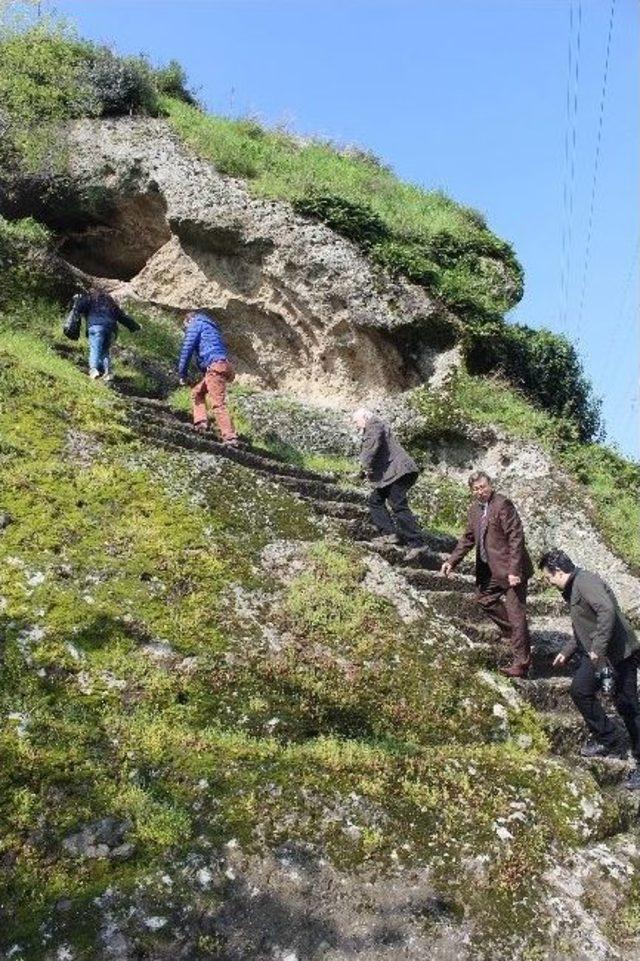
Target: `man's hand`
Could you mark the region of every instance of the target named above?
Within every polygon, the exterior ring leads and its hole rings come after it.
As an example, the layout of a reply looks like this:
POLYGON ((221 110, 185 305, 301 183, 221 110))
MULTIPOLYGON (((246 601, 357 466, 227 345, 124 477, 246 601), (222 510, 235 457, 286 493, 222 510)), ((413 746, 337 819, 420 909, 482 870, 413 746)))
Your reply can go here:
POLYGON ((592 651, 589 655, 590 659, 591 660, 593 664, 597 664, 600 659, 600 656, 596 653, 592 651))
POLYGON ((521 578, 517 575, 509 574, 508 577, 508 583, 510 587, 514 587, 518 586, 521 582, 521 578))
POLYGON ((566 661, 566 656, 561 652, 557 654, 552 663, 552 666, 556 667, 559 666, 563 666, 566 661))
POLYGON ((449 577, 453 575, 453 570, 452 566, 449 561, 445 561, 442 565, 440 570, 440 574, 446 576, 444 577, 449 577))

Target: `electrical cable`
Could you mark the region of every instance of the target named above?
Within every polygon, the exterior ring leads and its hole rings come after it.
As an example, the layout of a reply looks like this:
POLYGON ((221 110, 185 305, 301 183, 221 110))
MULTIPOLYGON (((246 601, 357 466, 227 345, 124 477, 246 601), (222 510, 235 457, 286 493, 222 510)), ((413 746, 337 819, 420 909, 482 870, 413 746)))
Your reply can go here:
POLYGON ((616 0, 611 0, 609 18, 604 67, 600 101, 597 133, 587 230, 587 236, 578 312, 577 313, 576 333, 579 338, 585 305, 587 280, 591 254, 595 203, 600 162, 604 114, 609 73, 611 46, 616 5, 616 0))
POLYGON ((565 159, 565 171, 563 193, 563 216, 560 291, 560 304, 559 325, 561 330, 566 327, 569 301, 569 286, 573 233, 573 211, 574 205, 577 137, 577 122, 579 102, 579 88, 582 23, 582 0, 570 0, 569 15, 569 38, 566 99, 565 159))

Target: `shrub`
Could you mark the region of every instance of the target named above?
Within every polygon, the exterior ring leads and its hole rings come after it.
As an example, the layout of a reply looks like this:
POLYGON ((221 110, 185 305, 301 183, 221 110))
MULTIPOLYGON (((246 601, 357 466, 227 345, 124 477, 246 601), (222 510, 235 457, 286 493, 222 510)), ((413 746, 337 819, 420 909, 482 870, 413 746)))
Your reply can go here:
POLYGON ((488 323, 468 323, 464 329, 463 344, 468 370, 476 374, 500 371, 536 404, 556 417, 568 419, 576 425, 580 440, 587 442, 602 437, 602 424, 599 401, 594 397, 575 350, 566 338, 544 330, 534 330, 523 325, 507 325, 500 321, 488 323))
POLYGON ((193 106, 197 105, 196 98, 187 85, 188 82, 184 68, 173 58, 166 66, 154 69, 153 76, 156 88, 159 94, 168 96, 193 106))
POLYGON ((96 47, 87 43, 83 48, 86 58, 81 73, 84 85, 90 89, 95 100, 94 112, 104 116, 114 116, 138 113, 157 115, 159 108, 158 94, 154 80, 154 74, 148 63, 141 57, 120 58, 106 47, 96 47))
POLYGON ((14 24, 5 17, 0 20, 0 131, 2 135, 0 162, 18 161, 34 170, 41 168, 46 161, 60 167, 64 159, 64 150, 58 129, 62 122, 82 116, 113 116, 138 113, 156 116, 160 110, 160 94, 168 94, 189 104, 195 104, 194 97, 187 88, 184 72, 176 60, 155 71, 144 57, 119 57, 107 47, 79 40, 65 23, 44 18, 31 25, 14 24))
POLYGON ((4 308, 11 302, 49 292, 54 285, 55 279, 45 265, 45 255, 49 241, 49 234, 46 228, 31 218, 10 222, 0 216, 0 309, 4 308))
POLYGON ((411 394, 411 403, 420 415, 419 427, 413 438, 413 444, 419 445, 430 440, 446 438, 459 432, 464 424, 462 413, 454 394, 454 379, 450 378, 442 389, 434 390, 426 386, 419 387, 411 394))
POLYGON ((82 81, 83 50, 65 28, 44 21, 23 32, 5 30, 0 33, 0 101, 3 105, 4 137, 0 159, 5 161, 15 152, 31 169, 39 166, 45 157, 55 153, 56 145, 55 127, 61 120, 92 112, 92 94, 88 85, 82 81))
POLYGON ((349 200, 338 195, 311 193, 293 201, 293 207, 300 214, 321 220, 338 233, 367 249, 387 238, 389 232, 382 218, 366 205, 349 200))
POLYGON ((425 286, 437 286, 440 275, 437 265, 432 262, 417 245, 393 239, 388 239, 375 246, 372 252, 374 260, 386 268, 392 276, 404 275, 413 282, 425 286))

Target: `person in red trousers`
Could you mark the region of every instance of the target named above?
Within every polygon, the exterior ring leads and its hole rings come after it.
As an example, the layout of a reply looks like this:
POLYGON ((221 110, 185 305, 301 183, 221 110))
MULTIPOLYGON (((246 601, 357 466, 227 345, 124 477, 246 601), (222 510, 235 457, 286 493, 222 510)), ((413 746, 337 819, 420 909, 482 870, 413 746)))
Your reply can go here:
POLYGON ((208 418, 206 401, 208 397, 223 443, 234 446, 238 446, 238 437, 226 405, 226 385, 234 380, 235 372, 228 358, 228 353, 219 327, 213 316, 203 307, 189 312, 186 316, 184 324, 185 330, 178 366, 178 371, 181 385, 186 385, 189 366, 194 355, 202 377, 191 390, 194 428, 202 433, 208 429, 208 418))

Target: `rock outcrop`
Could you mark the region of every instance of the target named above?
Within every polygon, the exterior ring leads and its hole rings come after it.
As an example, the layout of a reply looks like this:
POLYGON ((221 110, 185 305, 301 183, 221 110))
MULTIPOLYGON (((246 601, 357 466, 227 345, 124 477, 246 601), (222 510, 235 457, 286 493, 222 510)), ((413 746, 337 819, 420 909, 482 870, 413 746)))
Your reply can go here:
POLYGON ((79 121, 69 130, 69 172, 63 180, 34 184, 15 180, 0 204, 0 211, 12 216, 33 215, 57 231, 60 255, 76 268, 104 281, 117 295, 180 310, 201 305, 214 309, 222 321, 240 372, 259 386, 284 389, 304 398, 332 405, 401 390, 418 383, 433 372, 436 356, 428 346, 455 317, 424 288, 390 276, 370 262, 355 245, 323 225, 296 214, 288 203, 253 199, 243 182, 221 175, 186 149, 161 119, 122 119, 110 121, 79 121))

